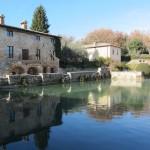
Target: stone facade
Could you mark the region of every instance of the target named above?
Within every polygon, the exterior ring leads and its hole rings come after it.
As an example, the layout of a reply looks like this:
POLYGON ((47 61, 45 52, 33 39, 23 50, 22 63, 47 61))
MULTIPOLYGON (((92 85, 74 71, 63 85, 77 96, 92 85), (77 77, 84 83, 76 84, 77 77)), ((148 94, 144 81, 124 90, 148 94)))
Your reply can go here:
POLYGON ((121 60, 121 48, 118 47, 114 45, 107 43, 96 43, 92 44, 86 45, 84 47, 88 54, 88 56, 90 61, 95 59, 97 57, 109 58, 114 61, 120 62, 121 60))
POLYGON ((57 72, 59 67, 59 60, 56 56, 56 41, 60 41, 60 37, 44 33, 33 31, 27 29, 27 22, 22 22, 21 24, 21 28, 14 27, 3 24, 1 24, 5 22, 0 22, 0 71, 0 75, 13 74, 19 74, 26 73, 34 75, 40 73, 44 73, 57 72))

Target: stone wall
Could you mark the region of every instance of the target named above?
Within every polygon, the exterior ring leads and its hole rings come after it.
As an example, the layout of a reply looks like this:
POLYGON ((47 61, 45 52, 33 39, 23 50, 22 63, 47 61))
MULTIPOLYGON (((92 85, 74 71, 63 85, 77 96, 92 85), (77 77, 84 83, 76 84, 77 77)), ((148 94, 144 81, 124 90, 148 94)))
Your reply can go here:
MULTIPOLYGON (((5 77, 7 77, 9 85, 38 85, 42 84, 42 79, 40 75, 8 75, 5 77)), ((1 86, 1 82, 0 84, 1 86)))
POLYGON ((126 71, 122 72, 111 72, 111 77, 113 80, 120 79, 126 80, 127 79, 131 80, 138 79, 142 79, 142 72, 131 72, 126 71))
POLYGON ((8 80, 8 78, 6 78, 0 77, 0 86, 8 86, 9 85, 8 80))
POLYGON ((30 85, 41 85, 42 83, 42 79, 40 75, 25 75, 27 76, 23 76, 21 79, 21 84, 22 84, 25 85, 23 84, 30 85))
POLYGON ((51 73, 47 74, 41 74, 41 76, 43 80, 43 84, 45 85, 53 83, 60 83, 62 78, 63 78, 63 74, 59 73, 61 74, 57 73, 51 73))
POLYGON ((85 80, 90 81, 99 79, 110 78, 110 72, 109 68, 103 67, 101 68, 96 69, 98 70, 88 71, 81 71, 71 72, 67 72, 67 73, 69 76, 72 82, 73 81, 80 81, 82 80, 87 81, 85 80))
POLYGON ((0 86, 1 88, 7 86, 7 87, 10 86, 10 87, 15 86, 24 86, 39 85, 46 85, 56 83, 60 83, 62 78, 63 78, 63 74, 55 73, 50 73, 48 74, 31 75, 28 75, 30 74, 24 75, 7 75, 6 78, 2 77, 0 79, 0 86))
POLYGON ((20 75, 7 75, 6 78, 7 76, 9 85, 20 85, 21 84, 21 80, 22 76, 20 75))
POLYGON ((104 69, 101 70, 93 71, 86 71, 70 72, 66 73, 68 74, 58 73, 41 73, 37 75, 21 74, 23 75, 6 75, 5 79, 4 77, 1 77, 0 80, 0 88, 6 87, 11 86, 9 87, 19 86, 23 86, 40 85, 48 85, 56 83, 64 83, 72 81, 72 82, 77 81, 85 81, 83 82, 90 81, 105 78, 110 78, 108 70, 104 69))
POLYGON ((73 81, 80 81, 82 77, 83 78, 85 78, 83 79, 88 78, 92 78, 90 79, 94 78, 94 77, 96 73, 95 71, 80 71, 76 72, 67 72, 67 73, 70 77, 72 82, 73 81))

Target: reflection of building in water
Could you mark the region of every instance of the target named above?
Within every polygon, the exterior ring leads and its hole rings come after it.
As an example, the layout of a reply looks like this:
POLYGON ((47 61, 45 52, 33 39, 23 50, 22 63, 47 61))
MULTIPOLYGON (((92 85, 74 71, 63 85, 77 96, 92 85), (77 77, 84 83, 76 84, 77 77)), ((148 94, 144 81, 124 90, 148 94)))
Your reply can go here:
POLYGON ((148 87, 145 86, 141 88, 131 87, 125 88, 127 87, 112 87, 111 85, 111 87, 104 90, 103 88, 101 91, 102 92, 90 92, 88 96, 88 113, 93 117, 100 120, 108 120, 113 118, 113 116, 119 115, 123 115, 123 113, 127 112, 127 111, 131 113, 132 115, 140 117, 142 115, 149 115, 150 113, 150 94, 148 94, 148 87))
POLYGON ((118 115, 122 112, 116 111, 114 110, 118 108, 116 106, 120 104, 121 102, 121 93, 122 92, 118 91, 112 94, 109 93, 109 92, 103 95, 97 94, 99 93, 94 93, 90 92, 88 98, 88 111, 91 116, 97 119, 108 120, 106 119, 111 119, 113 115, 118 115))
POLYGON ((105 109, 110 108, 115 104, 117 104, 121 102, 121 93, 119 90, 116 94, 115 92, 114 95, 108 93, 105 95, 99 95, 98 93, 94 93, 90 92, 88 98, 88 103, 91 105, 96 106, 94 107, 98 106, 100 108, 105 109))
POLYGON ((32 133, 36 133, 34 137, 35 137, 35 141, 36 145, 40 147, 44 143, 40 143, 40 140, 45 137, 46 138, 49 133, 48 134, 49 127, 53 125, 57 125, 61 124, 61 118, 62 114, 60 102, 59 98, 54 96, 44 96, 30 95, 26 95, 22 93, 20 95, 13 93, 11 94, 8 94, 8 97, 5 97, 5 99, 1 99, 0 102, 0 145, 2 144, 6 144, 19 139, 27 139, 29 138, 24 138, 24 136, 32 133), (7 99, 11 99, 9 101, 5 100, 7 99))
POLYGON ((141 88, 142 86, 142 80, 138 80, 134 79, 136 80, 132 79, 128 79, 124 80, 122 79, 119 79, 115 80, 111 80, 111 86, 115 86, 119 87, 117 86, 122 87, 137 87, 141 88))

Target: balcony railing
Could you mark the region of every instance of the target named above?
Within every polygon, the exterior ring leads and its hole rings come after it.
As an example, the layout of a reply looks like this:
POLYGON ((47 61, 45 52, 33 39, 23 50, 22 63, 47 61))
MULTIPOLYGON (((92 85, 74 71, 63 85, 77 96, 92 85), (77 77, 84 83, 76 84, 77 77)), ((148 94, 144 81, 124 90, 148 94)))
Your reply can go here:
POLYGON ((44 64, 56 66, 59 66, 59 59, 56 57, 54 57, 54 60, 52 60, 49 58, 47 58, 43 59, 45 58, 41 58, 39 61, 36 56, 32 55, 29 56, 27 60, 22 59, 22 56, 20 55, 18 56, 13 57, 15 58, 10 58, 9 61, 18 62, 20 62, 24 64, 44 64))
POLYGON ((21 55, 18 56, 13 57, 15 58, 10 59, 11 61, 16 62, 20 62, 24 64, 29 64, 34 63, 38 64, 36 63, 41 63, 41 60, 38 60, 36 56, 29 55, 31 56, 27 57, 29 58, 25 60, 24 58, 23 60, 21 55))

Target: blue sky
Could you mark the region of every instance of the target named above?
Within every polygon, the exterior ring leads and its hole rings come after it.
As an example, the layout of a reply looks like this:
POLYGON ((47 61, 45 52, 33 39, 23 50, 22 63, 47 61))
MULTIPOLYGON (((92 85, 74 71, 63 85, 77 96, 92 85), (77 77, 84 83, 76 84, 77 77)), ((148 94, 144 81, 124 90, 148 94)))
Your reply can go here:
POLYGON ((96 29, 101 28, 108 28, 112 29, 116 31, 130 32, 137 29, 144 31, 150 31, 150 0, 24 0, 26 1, 18 0, 0 0, 0 13, 5 15, 6 24, 16 26, 20 26, 20 22, 23 20, 27 20, 30 26, 32 21, 33 12, 36 7, 41 4, 45 7, 49 21, 51 25, 50 30, 52 34, 63 34, 69 36, 73 36, 76 38, 82 38, 89 32, 96 29))

